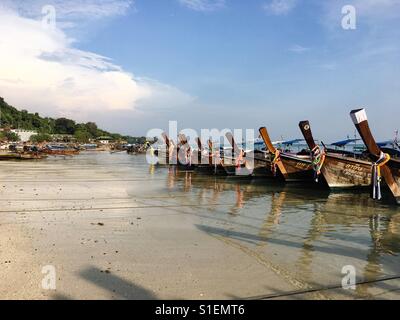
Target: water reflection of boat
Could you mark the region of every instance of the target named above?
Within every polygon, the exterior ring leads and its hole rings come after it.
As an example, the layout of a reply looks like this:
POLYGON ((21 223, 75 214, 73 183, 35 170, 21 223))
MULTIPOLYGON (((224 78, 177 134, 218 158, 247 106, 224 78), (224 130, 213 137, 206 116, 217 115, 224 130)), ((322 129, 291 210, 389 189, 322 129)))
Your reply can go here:
MULTIPOLYGON (((224 238, 226 242, 242 248, 261 259, 267 260, 280 272, 281 264, 288 277, 293 276, 302 288, 308 289, 326 286, 328 280, 331 285, 336 283, 340 286, 342 277, 340 273, 344 265, 352 264, 357 268, 357 281, 372 281, 399 272, 397 256, 400 252, 400 214, 383 206, 376 206, 367 193, 358 192, 348 193, 342 192, 313 194, 305 190, 297 190, 287 185, 279 191, 262 189, 260 196, 270 199, 271 206, 264 218, 263 222, 257 219, 257 204, 249 217, 247 213, 251 207, 250 200, 255 198, 246 198, 245 194, 240 198, 246 201, 240 203, 247 211, 236 211, 241 217, 235 220, 225 219, 225 223, 221 225, 211 220, 198 226, 199 229, 213 236, 224 238), (318 271, 325 270, 323 274, 318 271)), ((369 298, 373 292, 365 285, 357 287, 356 295, 369 298)), ((338 293, 332 289, 319 298, 325 298, 338 293)), ((258 187, 249 183, 256 195, 258 187)))

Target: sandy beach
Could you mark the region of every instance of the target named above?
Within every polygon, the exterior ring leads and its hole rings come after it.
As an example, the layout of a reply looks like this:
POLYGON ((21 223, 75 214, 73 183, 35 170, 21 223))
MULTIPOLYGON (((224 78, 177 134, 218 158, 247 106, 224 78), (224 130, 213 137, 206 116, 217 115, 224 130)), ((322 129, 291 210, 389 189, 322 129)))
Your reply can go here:
POLYGON ((187 173, 174 174, 167 168, 152 168, 146 163, 144 157, 124 154, 85 153, 75 157, 58 157, 32 162, 2 162, 0 176, 0 299, 173 299, 300 298, 326 299, 341 298, 398 298, 399 280, 381 281, 357 286, 357 290, 344 290, 340 288, 342 266, 350 264, 357 268, 359 282, 393 276, 398 272, 398 214, 396 209, 371 203, 367 194, 318 194, 314 192, 299 194, 279 185, 266 186, 264 182, 258 183, 192 175, 187 173), (53 266, 56 272, 56 290, 45 290, 42 286, 44 266, 53 266), (370 229, 371 218, 377 213, 383 218, 375 236, 370 229), (343 205, 345 197, 356 197, 357 202, 348 208, 343 205), (316 288, 329 288, 333 289, 301 294, 316 288), (292 296, 286 294, 299 292, 292 296))

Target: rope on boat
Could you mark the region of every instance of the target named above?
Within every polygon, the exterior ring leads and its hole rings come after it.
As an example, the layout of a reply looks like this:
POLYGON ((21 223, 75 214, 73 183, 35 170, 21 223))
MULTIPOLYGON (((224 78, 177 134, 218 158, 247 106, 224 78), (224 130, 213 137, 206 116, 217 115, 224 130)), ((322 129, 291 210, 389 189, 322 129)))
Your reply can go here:
POLYGON ((244 163, 245 165, 244 155, 244 151, 242 150, 241 149, 238 158, 237 156, 236 163, 236 167, 239 169, 244 163))
POLYGON ((317 144, 311 151, 312 160, 312 164, 314 172, 314 178, 316 182, 318 182, 320 174, 321 174, 321 170, 324 164, 326 158, 326 154, 325 150, 321 150, 319 146, 317 144))
POLYGON ((382 197, 381 192, 381 180, 382 182, 381 173, 381 167, 387 163, 391 158, 390 155, 381 151, 381 152, 380 156, 378 160, 372 164, 372 182, 373 186, 372 193, 372 198, 376 200, 381 200, 382 197))
POLYGON ((274 157, 271 163, 271 170, 274 177, 276 176, 277 172, 277 163, 281 161, 280 152, 277 148, 275 152, 276 153, 272 153, 274 157))

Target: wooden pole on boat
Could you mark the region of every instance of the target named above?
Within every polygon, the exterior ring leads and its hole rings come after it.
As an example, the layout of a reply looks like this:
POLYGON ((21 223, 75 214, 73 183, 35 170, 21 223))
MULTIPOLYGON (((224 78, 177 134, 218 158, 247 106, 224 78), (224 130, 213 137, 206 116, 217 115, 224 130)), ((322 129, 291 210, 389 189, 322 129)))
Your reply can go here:
POLYGON ((307 143, 307 144, 311 151, 312 150, 317 147, 317 146, 313 137, 309 121, 305 120, 306 121, 301 121, 299 124, 300 129, 307 143))
POLYGON ((170 147, 170 141, 167 134, 164 132, 163 131, 162 136, 165 142, 167 147, 166 154, 166 164, 169 164, 170 162, 169 155, 170 149, 169 151, 170 147))
POLYGON ((201 140, 198 136, 196 139, 196 142, 198 146, 198 164, 201 164, 202 158, 202 153, 203 149, 201 140))
POLYGON ((211 166, 213 164, 212 160, 213 156, 213 144, 211 140, 211 139, 208 140, 209 154, 209 162, 211 166))
POLYGON ((192 161, 188 158, 191 158, 191 148, 189 144, 188 138, 182 133, 180 133, 178 137, 179 142, 178 144, 177 151, 177 155, 178 161, 182 164, 187 164, 191 162, 192 161), (182 149, 184 151, 183 154, 179 151, 182 149), (183 159, 179 158, 183 156, 184 157, 183 159))
MULTIPOLYGON (((367 148, 369 153, 375 157, 379 158, 382 152, 375 140, 372 134, 369 126, 367 117, 365 109, 357 109, 351 111, 350 115, 363 141, 367 148)), ((389 166, 386 164, 381 167, 381 173, 386 182, 390 189, 398 204, 400 204, 400 189, 395 180, 389 166)))
MULTIPOLYGON (((267 130, 265 127, 261 127, 259 130, 261 136, 269 152, 275 155, 278 151, 272 143, 267 130)), ((281 160, 282 159, 278 159, 278 160, 276 163, 281 173, 286 180, 288 176, 288 175, 287 171, 284 165, 281 160)))
POLYGON ((320 150, 320 147, 316 144, 314 139, 312 133, 309 121, 307 120, 299 122, 299 126, 302 133, 304 137, 311 152, 312 161, 314 172, 314 178, 317 183, 319 180, 319 175, 321 174, 321 170, 325 161, 326 157, 326 156, 325 152, 320 150))
POLYGON ((231 145, 233 149, 232 158, 235 159, 235 155, 237 157, 239 157, 241 151, 237 145, 233 136, 231 132, 227 132, 225 135, 228 141, 231 145))

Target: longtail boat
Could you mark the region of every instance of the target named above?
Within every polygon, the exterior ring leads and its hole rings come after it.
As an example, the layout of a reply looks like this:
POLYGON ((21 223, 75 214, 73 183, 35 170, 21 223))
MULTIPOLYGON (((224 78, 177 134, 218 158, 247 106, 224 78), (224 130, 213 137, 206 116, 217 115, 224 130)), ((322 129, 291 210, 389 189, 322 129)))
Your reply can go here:
POLYGON ((199 173, 209 174, 221 176, 225 176, 228 175, 226 168, 223 163, 223 152, 220 151, 220 149, 215 149, 213 143, 211 139, 208 140, 208 152, 206 155, 201 143, 200 139, 198 139, 199 150, 202 150, 202 157, 201 155, 202 160, 200 164, 195 164, 195 171, 199 173))
POLYGON ((355 156, 349 153, 329 152, 326 148, 321 150, 320 146, 315 141, 313 137, 309 121, 301 121, 299 124, 300 129, 311 151, 312 160, 314 172, 314 177, 317 183, 321 174, 330 188, 351 188, 366 187, 371 185, 371 170, 372 162, 353 157, 355 156))
POLYGON ((231 145, 232 147, 232 158, 228 159, 231 163, 234 163, 235 167, 235 171, 237 175, 247 176, 266 177, 273 177, 271 169, 271 163, 269 158, 266 152, 259 150, 248 150, 240 149, 236 143, 232 134, 229 132, 226 133, 226 137, 231 145))
POLYGON ((229 143, 232 147, 232 149, 228 148, 224 149, 222 165, 228 175, 234 175, 247 176, 251 175, 251 171, 247 169, 246 165, 246 161, 244 158, 244 150, 239 148, 236 143, 233 136, 229 131, 225 135, 229 143))
POLYGON ((156 166, 163 166, 176 165, 177 163, 176 159, 176 154, 175 145, 173 141, 169 139, 168 135, 165 132, 161 134, 165 144, 165 146, 161 145, 159 145, 157 149, 154 152, 154 154, 157 158, 156 166))
POLYGON ((212 143, 210 139, 208 142, 209 148, 208 153, 204 148, 200 138, 199 137, 195 139, 198 147, 197 153, 195 152, 194 151, 193 156, 195 159, 197 155, 197 163, 195 166, 195 171, 199 173, 208 174, 214 174, 216 171, 215 167, 213 164, 213 156, 212 143))
POLYGON ((65 146, 59 145, 47 145, 46 147, 41 150, 41 152, 42 152, 49 155, 66 155, 70 156, 79 154, 81 152, 77 149, 73 148, 69 148, 65 146))
POLYGON ((183 134, 180 134, 178 138, 178 143, 176 146, 172 140, 171 140, 165 132, 162 135, 166 145, 166 149, 161 148, 155 151, 155 155, 157 155, 158 159, 158 165, 164 165, 177 167, 176 168, 181 171, 192 171, 195 169, 195 165, 192 162, 192 151, 187 139, 183 134))
POLYGON ((197 163, 197 159, 193 162, 192 156, 193 156, 192 148, 190 146, 187 137, 183 134, 179 134, 178 139, 178 143, 176 149, 177 160, 177 164, 176 166, 178 170, 183 171, 194 171, 195 169, 195 164, 197 163))
POLYGON ((380 189, 381 181, 381 176, 382 176, 393 195, 398 205, 400 205, 400 160, 391 158, 389 154, 383 152, 377 144, 370 129, 365 109, 358 109, 351 111, 350 115, 364 143, 365 144, 373 162, 372 169, 372 182, 373 188, 372 193, 372 197, 379 200, 382 198, 380 189))
POLYGON ((301 181, 306 182, 313 182, 314 172, 310 155, 305 155, 292 153, 282 152, 275 147, 272 142, 266 128, 262 126, 259 130, 261 136, 267 148, 271 155, 271 168, 272 172, 275 176, 279 176, 278 175, 286 181, 291 182, 297 182, 301 181))
POLYGON ((0 155, 0 160, 37 160, 47 158, 47 155, 39 153, 29 153, 11 152, 1 152, 0 155))

